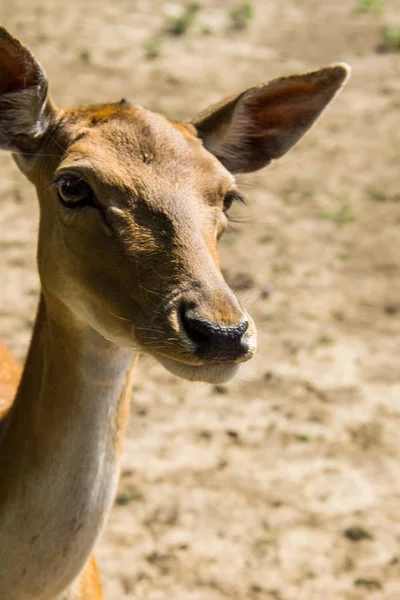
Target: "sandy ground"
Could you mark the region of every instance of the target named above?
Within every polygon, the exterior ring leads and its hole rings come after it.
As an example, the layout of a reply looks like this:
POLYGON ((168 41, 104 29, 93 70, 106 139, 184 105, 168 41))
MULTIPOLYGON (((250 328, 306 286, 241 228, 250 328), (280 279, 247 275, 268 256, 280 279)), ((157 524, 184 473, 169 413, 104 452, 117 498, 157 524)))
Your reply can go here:
MULTIPOLYGON (((259 352, 236 381, 216 388, 182 382, 146 358, 137 369, 118 500, 97 550, 107 600, 362 600, 396 600, 400 599, 400 193, 399 189, 400 123, 400 53, 377 53, 385 25, 400 25, 399 0, 387 1, 384 13, 356 13, 356 0, 255 0, 255 15, 242 31, 230 28, 233 2, 202 0, 195 22, 180 38, 165 34, 167 20, 181 9, 179 4, 150 0, 77 1, 2 0, 0 20, 32 48, 47 70, 55 100, 63 106, 128 98, 177 118, 185 118, 237 89, 280 75, 346 59, 353 67, 353 81, 303 142, 270 170, 240 179, 249 204, 239 210, 242 221, 222 239, 221 252, 226 277, 253 314, 259 329, 259 352), (157 57, 150 60, 146 55, 155 45, 157 57)), ((0 191, 1 271, 0 334, 21 360, 26 352, 38 293, 35 259, 37 208, 34 193, 6 154, 0 155, 0 191)))

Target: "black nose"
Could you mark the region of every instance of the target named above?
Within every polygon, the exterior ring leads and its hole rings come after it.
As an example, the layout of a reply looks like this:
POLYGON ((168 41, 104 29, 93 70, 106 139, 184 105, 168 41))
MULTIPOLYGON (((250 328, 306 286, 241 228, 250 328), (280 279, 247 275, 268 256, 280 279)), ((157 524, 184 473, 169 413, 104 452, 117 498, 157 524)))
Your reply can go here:
POLYGON ((194 315, 189 311, 181 311, 181 319, 186 335, 195 346, 195 351, 198 356, 204 358, 211 360, 234 360, 239 358, 248 352, 249 348, 248 344, 243 338, 244 334, 248 328, 249 322, 245 320, 238 324, 233 326, 225 326, 214 323, 194 315))

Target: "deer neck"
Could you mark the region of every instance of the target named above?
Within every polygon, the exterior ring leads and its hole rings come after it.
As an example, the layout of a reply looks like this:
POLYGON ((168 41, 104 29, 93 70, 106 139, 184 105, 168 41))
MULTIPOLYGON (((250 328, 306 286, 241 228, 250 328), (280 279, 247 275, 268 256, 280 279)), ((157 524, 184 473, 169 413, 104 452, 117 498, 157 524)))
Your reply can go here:
POLYGON ((117 485, 119 457, 129 404, 133 358, 132 351, 119 348, 73 317, 65 307, 56 309, 41 296, 32 340, 21 382, 0 446, 0 587, 1 595, 9 600, 54 600, 80 572, 89 556, 111 506, 117 485))

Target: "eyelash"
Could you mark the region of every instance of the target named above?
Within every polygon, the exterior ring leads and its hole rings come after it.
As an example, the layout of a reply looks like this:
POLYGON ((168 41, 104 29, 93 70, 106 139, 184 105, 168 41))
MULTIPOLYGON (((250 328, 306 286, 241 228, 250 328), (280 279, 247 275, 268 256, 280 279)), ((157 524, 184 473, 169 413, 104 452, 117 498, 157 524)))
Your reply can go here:
POLYGON ((94 205, 95 197, 93 190, 85 180, 76 174, 72 173, 71 175, 67 174, 62 175, 51 184, 51 187, 56 189, 59 201, 63 206, 69 209, 76 209, 83 208, 87 206, 94 205), (74 201, 74 188, 77 193, 74 201), (64 196, 68 196, 69 191, 69 199, 67 200, 64 196), (79 192, 81 192, 81 198, 79 198, 79 192))
POLYGON ((245 204, 247 202, 246 201, 243 195, 237 190, 232 190, 228 192, 227 193, 224 198, 224 205, 223 210, 226 214, 228 212, 232 205, 232 204, 237 203, 245 204))

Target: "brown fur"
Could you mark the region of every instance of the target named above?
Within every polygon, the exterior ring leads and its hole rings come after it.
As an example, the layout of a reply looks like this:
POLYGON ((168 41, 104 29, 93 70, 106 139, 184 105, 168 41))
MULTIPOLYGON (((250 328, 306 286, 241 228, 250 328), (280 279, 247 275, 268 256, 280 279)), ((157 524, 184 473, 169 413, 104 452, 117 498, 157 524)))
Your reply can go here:
POLYGON ((71 110, 58 109, 47 94, 46 75, 29 51, 0 27, 0 147, 11 150, 20 169, 36 187, 41 208, 38 260, 42 289, 40 304, 28 357, 14 403, 12 399, 22 371, 6 349, 0 345, 0 416, 3 426, 0 453, 0 596, 12 600, 31 598, 58 600, 102 600, 100 580, 94 557, 88 558, 110 509, 117 481, 118 465, 129 410, 134 348, 149 352, 169 370, 185 378, 219 383, 233 376, 240 363, 250 358, 255 350, 255 329, 252 321, 229 288, 220 272, 217 243, 227 224, 223 203, 235 186, 233 173, 258 169, 287 151, 314 122, 347 78, 347 68, 340 64, 307 74, 285 78, 247 90, 203 113, 191 123, 176 123, 143 108, 123 102, 71 110), (226 336, 216 352, 199 352, 199 338, 187 329, 188 318, 226 336), (84 208, 65 206, 64 186, 73 174, 89 186, 91 199, 84 208), (229 350, 229 336, 245 323, 238 351, 229 350), (10 567, 4 569, 4 547, 10 567))
MULTIPOLYGON (((11 407, 21 375, 22 369, 9 350, 0 341, 0 438, 7 421, 6 417, 11 407)), ((87 563, 79 577, 76 585, 79 590, 79 597, 75 600, 102 600, 103 596, 99 572, 96 561, 93 555, 87 563)), ((125 394, 123 414, 120 427, 125 427, 128 410, 127 394, 125 394)), ((129 376, 131 377, 131 371, 129 376)))
POLYGON ((80 593, 79 599, 88 600, 102 600, 103 597, 100 576, 97 564, 94 556, 92 556, 86 566, 79 579, 80 593))
POLYGON ((8 349, 0 341, 0 439, 6 422, 6 416, 12 404, 21 375, 22 369, 8 349))

